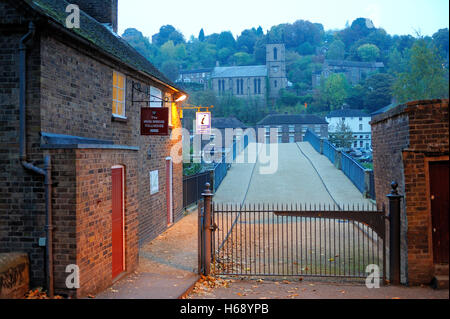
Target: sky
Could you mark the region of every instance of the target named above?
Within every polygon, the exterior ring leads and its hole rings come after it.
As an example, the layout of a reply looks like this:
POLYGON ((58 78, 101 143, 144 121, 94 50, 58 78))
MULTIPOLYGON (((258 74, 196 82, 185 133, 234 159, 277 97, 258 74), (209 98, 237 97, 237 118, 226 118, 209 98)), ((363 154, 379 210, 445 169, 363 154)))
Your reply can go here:
POLYGON ((192 36, 198 37, 199 32, 202 27, 206 35, 230 30, 236 38, 245 29, 261 26, 265 32, 273 26, 283 23, 292 23, 300 19, 322 24, 326 30, 343 29, 345 25, 360 17, 370 18, 376 27, 385 29, 389 34, 405 35, 409 34, 416 36, 417 32, 424 36, 430 36, 438 30, 449 27, 449 0, 443 0, 272 0, 172 0, 168 1, 146 0, 119 0, 119 35, 127 28, 135 28, 151 39, 152 34, 158 33, 160 26, 169 24, 173 26, 183 34, 187 40, 192 36))

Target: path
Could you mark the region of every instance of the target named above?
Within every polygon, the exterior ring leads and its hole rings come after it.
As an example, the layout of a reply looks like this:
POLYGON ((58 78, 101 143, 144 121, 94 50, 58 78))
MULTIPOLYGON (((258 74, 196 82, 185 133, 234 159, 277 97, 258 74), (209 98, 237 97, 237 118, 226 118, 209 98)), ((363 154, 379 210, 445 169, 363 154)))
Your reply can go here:
POLYGON ((371 205, 370 200, 365 199, 353 183, 324 156, 318 153, 306 142, 286 144, 278 144, 278 168, 274 174, 262 174, 261 169, 268 164, 261 163, 261 155, 256 163, 233 164, 224 180, 214 196, 214 201, 218 203, 258 203, 294 203, 330 205, 343 203, 353 205, 371 205))

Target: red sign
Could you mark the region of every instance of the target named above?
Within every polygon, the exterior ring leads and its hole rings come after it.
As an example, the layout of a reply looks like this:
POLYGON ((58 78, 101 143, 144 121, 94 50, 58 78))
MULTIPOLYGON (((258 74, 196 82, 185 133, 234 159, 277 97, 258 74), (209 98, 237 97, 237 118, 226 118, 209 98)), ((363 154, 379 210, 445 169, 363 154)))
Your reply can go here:
POLYGON ((168 131, 169 109, 165 107, 159 108, 155 108, 145 107, 141 109, 141 135, 169 135, 168 131))

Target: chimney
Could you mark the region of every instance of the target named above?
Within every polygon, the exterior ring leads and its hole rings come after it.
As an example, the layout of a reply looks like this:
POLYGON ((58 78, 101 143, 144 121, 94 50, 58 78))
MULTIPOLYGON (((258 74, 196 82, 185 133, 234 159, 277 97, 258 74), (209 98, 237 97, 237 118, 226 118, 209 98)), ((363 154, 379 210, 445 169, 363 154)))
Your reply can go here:
POLYGON ((118 30, 118 0, 71 0, 70 3, 78 5, 80 9, 100 23, 109 25, 116 34, 118 30))

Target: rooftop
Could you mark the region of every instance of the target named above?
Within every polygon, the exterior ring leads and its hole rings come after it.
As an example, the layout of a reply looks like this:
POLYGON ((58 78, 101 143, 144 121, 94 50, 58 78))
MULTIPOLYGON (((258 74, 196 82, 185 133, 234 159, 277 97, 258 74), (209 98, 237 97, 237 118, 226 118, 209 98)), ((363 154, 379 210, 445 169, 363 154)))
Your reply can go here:
POLYGON ((326 118, 341 117, 370 117, 372 116, 366 113, 361 110, 355 109, 338 109, 340 110, 335 110, 330 112, 326 117, 326 118))
POLYGON ((255 66, 244 66, 222 67, 214 67, 211 77, 213 78, 234 77, 267 77, 267 69, 266 65, 257 65, 255 66))
POLYGON ((325 63, 329 65, 330 66, 353 67, 366 68, 380 68, 384 67, 384 63, 382 62, 363 62, 357 61, 337 60, 325 60, 325 63))
POLYGON ((260 125, 268 125, 297 124, 329 124, 324 119, 319 117, 315 115, 307 114, 273 114, 267 116, 257 124, 260 125))
MULTIPOLYGON (((65 10, 69 3, 63 0, 25 0, 19 4, 24 4, 39 14, 45 17, 48 21, 56 23, 56 25, 62 27, 74 36, 78 36, 94 45, 99 50, 113 56, 132 68, 142 72, 170 87, 178 91, 182 91, 150 62, 117 34, 111 31, 108 27, 97 21, 81 10, 80 11, 80 28, 65 28, 65 23, 67 15, 65 10)), ((11 1, 13 4, 15 1, 11 1)))
POLYGON ((219 129, 232 128, 234 129, 239 128, 245 129, 246 125, 240 121, 240 120, 235 117, 226 117, 228 118, 220 117, 212 117, 212 127, 215 128, 219 129))

